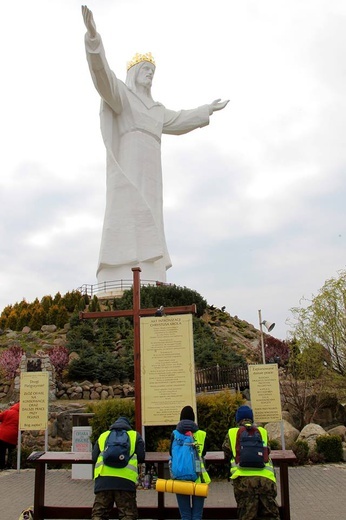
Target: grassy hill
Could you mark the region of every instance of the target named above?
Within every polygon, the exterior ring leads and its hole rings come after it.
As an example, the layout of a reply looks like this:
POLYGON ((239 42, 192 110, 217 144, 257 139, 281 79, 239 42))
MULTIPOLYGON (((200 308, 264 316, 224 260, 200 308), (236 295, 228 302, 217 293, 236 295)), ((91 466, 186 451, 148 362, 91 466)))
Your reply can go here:
MULTIPOLYGON (((114 318, 80 321, 78 315, 80 310, 98 310, 127 309, 132 307, 132 291, 124 291, 123 297, 110 300, 100 300, 96 296, 91 300, 86 296, 76 292, 64 295, 46 296, 31 303, 25 301, 5 307, 0 316, 0 362, 1 352, 14 346, 18 346, 26 352, 33 354, 38 350, 49 351, 54 347, 59 346, 77 354, 70 376, 76 379, 80 370, 80 378, 93 374, 93 365, 89 363, 92 358, 96 373, 101 363, 106 363, 109 374, 116 369, 122 377, 131 377, 133 368, 133 337, 132 322, 130 318, 114 318)), ((141 308, 150 307, 186 305, 195 303, 197 307, 197 315, 193 317, 195 358, 196 368, 204 368, 217 365, 226 366, 259 361, 260 332, 252 325, 236 316, 233 317, 223 309, 219 309, 209 305, 201 295, 191 289, 173 286, 163 287, 142 287, 141 292, 141 308)))

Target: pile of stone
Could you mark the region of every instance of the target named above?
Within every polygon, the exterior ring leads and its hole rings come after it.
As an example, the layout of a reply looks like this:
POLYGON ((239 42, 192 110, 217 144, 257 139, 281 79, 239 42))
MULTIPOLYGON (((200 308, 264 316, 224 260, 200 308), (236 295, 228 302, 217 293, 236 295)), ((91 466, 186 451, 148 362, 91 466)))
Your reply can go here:
POLYGON ((134 386, 128 382, 121 384, 119 383, 111 385, 104 385, 98 382, 94 383, 88 381, 84 381, 81 383, 75 383, 77 382, 67 383, 57 382, 56 389, 56 398, 63 400, 104 400, 117 398, 134 397, 134 386))

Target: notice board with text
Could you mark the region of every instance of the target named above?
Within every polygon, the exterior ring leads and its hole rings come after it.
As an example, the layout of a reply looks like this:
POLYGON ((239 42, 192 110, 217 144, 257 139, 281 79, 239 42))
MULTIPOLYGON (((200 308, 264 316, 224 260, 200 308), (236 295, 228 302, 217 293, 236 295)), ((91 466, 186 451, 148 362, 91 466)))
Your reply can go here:
POLYGON ((281 421, 282 419, 282 415, 278 369, 278 364, 260 364, 258 365, 249 365, 249 378, 251 401, 251 406, 253 410, 255 421, 263 423, 281 421))
POLYGON ((20 375, 20 411, 19 430, 45 430, 48 425, 49 386, 49 372, 22 372, 20 375))
POLYGON ((196 413, 196 402, 193 336, 192 316, 188 314, 157 317, 143 317, 140 321, 141 353, 142 422, 144 426, 167 425, 175 425, 179 420, 181 409, 187 405, 192 406, 196 413))

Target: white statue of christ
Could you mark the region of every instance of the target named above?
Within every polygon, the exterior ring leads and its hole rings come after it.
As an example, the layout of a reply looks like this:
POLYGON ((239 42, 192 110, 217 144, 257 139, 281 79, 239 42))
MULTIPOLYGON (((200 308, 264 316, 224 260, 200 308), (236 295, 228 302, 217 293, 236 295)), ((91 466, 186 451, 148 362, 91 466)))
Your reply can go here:
POLYGON ((151 87, 155 69, 154 60, 150 53, 142 55, 138 54, 128 64, 126 83, 118 79, 108 65, 101 38, 97 31, 92 12, 86 6, 82 6, 82 14, 87 31, 85 37, 86 55, 94 85, 101 98, 100 118, 102 134, 107 154, 107 173, 106 204, 97 274, 98 282, 132 279, 132 267, 140 267, 142 280, 166 282, 166 270, 172 266, 166 244, 163 219, 163 196, 161 158, 161 134, 179 135, 209 124, 209 116, 215 111, 223 109, 229 101, 218 100, 191 110, 171 111, 162 104, 154 101, 151 94, 151 87))

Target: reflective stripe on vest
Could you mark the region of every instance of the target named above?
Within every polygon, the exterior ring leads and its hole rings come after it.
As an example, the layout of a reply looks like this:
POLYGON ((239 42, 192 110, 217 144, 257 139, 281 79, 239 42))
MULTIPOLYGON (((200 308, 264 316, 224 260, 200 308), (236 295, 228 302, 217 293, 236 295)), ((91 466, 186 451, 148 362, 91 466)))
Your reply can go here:
POLYGON ((127 431, 130 441, 130 458, 128 463, 126 467, 122 468, 115 468, 104 464, 103 459, 103 451, 105 447, 106 440, 110 432, 111 431, 107 431, 101 434, 98 440, 99 450, 100 448, 100 453, 96 462, 94 470, 94 477, 95 479, 100 476, 106 476, 115 477, 113 476, 124 478, 136 483, 138 478, 138 469, 137 456, 135 453, 136 440, 137 436, 137 432, 133 430, 127 431))
MULTIPOLYGON (((264 468, 243 468, 238 465, 235 460, 235 456, 233 456, 231 460, 230 474, 232 479, 242 476, 259 476, 264 477, 276 482, 275 471, 271 459, 266 463, 264 468)), ((232 454, 235 455, 236 453, 236 447, 237 435, 239 427, 231 428, 228 432, 229 437, 230 441, 232 454)), ((262 427, 258 427, 265 447, 267 447, 268 438, 267 431, 262 427)))
POLYGON ((200 483, 202 481, 208 484, 212 481, 211 480, 205 468, 204 463, 204 462, 201 455, 203 452, 206 435, 206 432, 202 430, 198 430, 192 434, 195 440, 198 445, 198 450, 200 457, 201 462, 201 466, 202 480, 199 476, 196 482, 196 483, 200 483))

